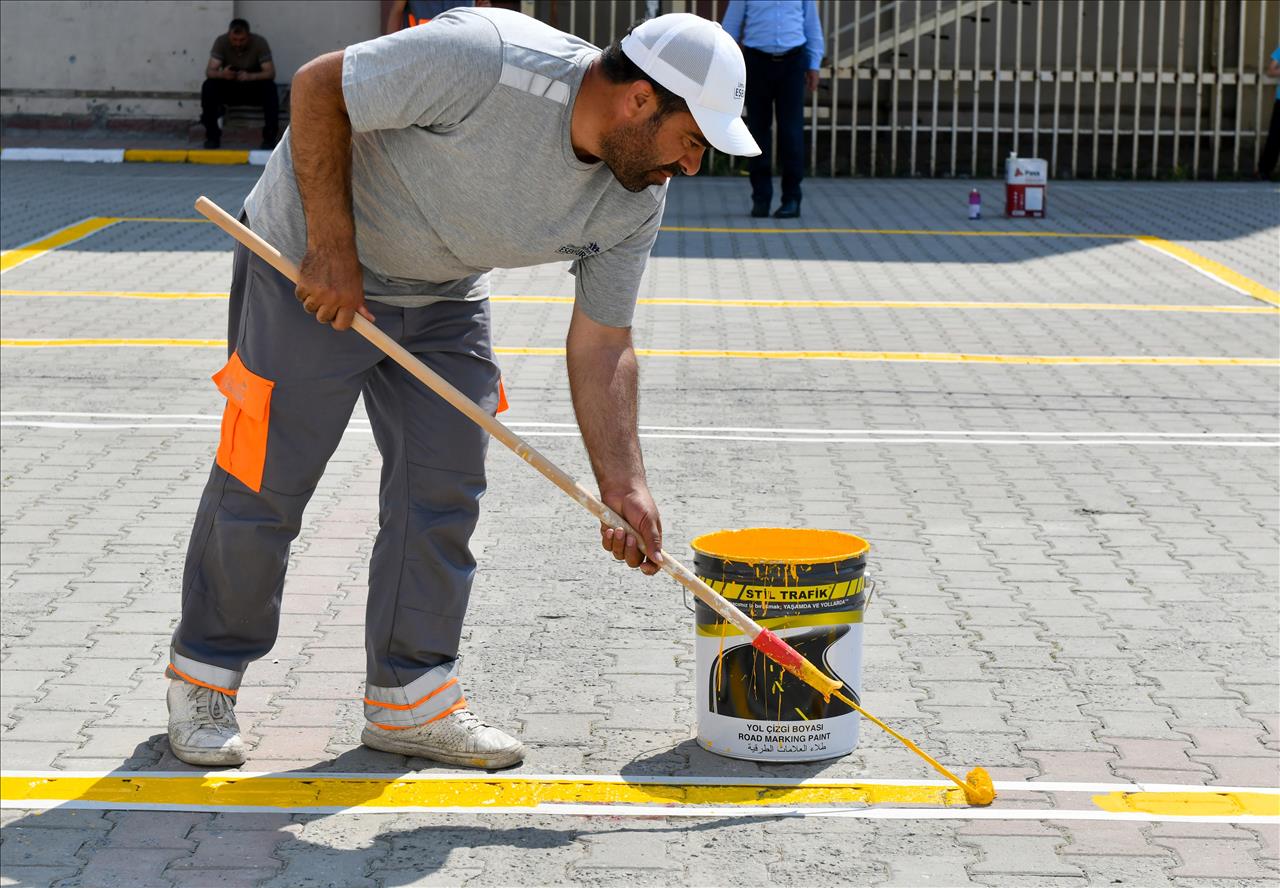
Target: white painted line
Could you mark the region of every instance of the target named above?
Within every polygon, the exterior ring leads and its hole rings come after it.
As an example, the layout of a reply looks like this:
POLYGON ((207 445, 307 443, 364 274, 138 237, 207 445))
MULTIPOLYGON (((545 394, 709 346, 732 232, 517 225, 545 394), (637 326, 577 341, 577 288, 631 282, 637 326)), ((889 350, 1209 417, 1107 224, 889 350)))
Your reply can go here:
POLYGON ((106 163, 123 163, 125 149, 26 148, 0 148, 0 160, 11 161, 48 161, 106 163))
MULTIPOLYGON (((1280 448, 1280 435, 1269 433, 1109 433, 1053 433, 996 431, 885 430, 862 430, 859 436, 850 436, 853 432, 795 429, 791 435, 770 433, 757 435, 689 433, 657 433, 642 425, 639 435, 642 439, 831 445, 837 444, 1026 446, 1041 447, 1066 446, 1102 447, 1111 446, 1144 446, 1280 448), (967 437, 974 435, 990 435, 994 437, 967 437)), ((100 414, 15 411, 0 413, 0 427, 76 430, 189 429, 218 431, 221 417, 199 414, 156 415, 152 414, 100 414), (144 419, 139 422, 108 422, 18 418, 28 416, 58 416, 112 419, 144 419), (191 421, 155 421, 150 418, 191 421)), ((581 434, 572 423, 509 423, 526 438, 577 438, 581 434), (548 426, 557 430, 542 430, 548 426)), ((348 430, 357 434, 369 434, 368 419, 353 418, 348 430)))
POLYGON ((1233 284, 1221 277, 1181 257, 1162 249, 1158 246, 1145 240, 1138 240, 1139 244, 1158 253, 1166 258, 1174 260, 1214 282, 1246 297, 1253 298, 1251 293, 1244 289, 1233 284))
MULTIPOLYGON (((724 427, 704 426, 694 427, 639 425, 641 431, 666 432, 790 434, 821 436, 843 435, 894 436, 982 436, 1090 438, 1094 437, 1159 438, 1259 438, 1280 440, 1280 432, 1148 432, 1144 431, 1110 432, 914 429, 823 429, 788 427, 724 427)), ((221 420, 220 414, 172 414, 60 411, 0 411, 0 417, 8 418, 27 417, 50 417, 122 419, 202 420, 215 423, 221 420)), ((541 421, 512 421, 503 423, 511 429, 561 429, 577 431, 577 423, 541 421)), ((368 424, 367 417, 353 416, 350 422, 368 424)))
POLYGON ((272 150, 250 150, 248 153, 248 163, 251 165, 262 166, 267 163, 272 153, 272 150))

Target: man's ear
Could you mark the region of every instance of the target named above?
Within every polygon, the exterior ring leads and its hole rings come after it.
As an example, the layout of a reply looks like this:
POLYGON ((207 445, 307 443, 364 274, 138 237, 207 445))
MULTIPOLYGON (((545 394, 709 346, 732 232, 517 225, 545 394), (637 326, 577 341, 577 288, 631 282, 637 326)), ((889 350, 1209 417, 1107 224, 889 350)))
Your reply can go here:
POLYGON ((624 94, 623 100, 624 104, 623 111, 624 117, 629 120, 637 120, 646 118, 652 109, 656 107, 657 97, 651 85, 647 80, 641 79, 631 82, 624 94))

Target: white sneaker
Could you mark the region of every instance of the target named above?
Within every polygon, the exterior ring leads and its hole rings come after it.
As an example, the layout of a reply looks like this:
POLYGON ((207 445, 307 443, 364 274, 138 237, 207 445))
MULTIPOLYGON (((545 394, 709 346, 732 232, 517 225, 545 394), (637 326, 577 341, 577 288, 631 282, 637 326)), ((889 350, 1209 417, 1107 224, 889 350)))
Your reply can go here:
POLYGON ((215 690, 176 679, 170 679, 167 700, 169 714, 168 735, 170 747, 178 759, 191 765, 236 766, 245 763, 245 750, 234 712, 234 698, 215 690))
POLYGON ((487 725, 467 709, 461 709, 431 723, 410 728, 386 729, 367 722, 361 736, 362 744, 378 750, 413 757, 418 757, 460 766, 488 769, 505 768, 521 762, 526 754, 522 743, 499 729, 487 725))

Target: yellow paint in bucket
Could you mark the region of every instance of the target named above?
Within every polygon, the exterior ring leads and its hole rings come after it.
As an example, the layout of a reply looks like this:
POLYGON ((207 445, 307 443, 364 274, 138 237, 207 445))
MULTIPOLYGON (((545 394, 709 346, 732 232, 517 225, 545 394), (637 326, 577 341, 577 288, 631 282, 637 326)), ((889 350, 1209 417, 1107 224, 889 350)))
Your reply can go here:
MULTIPOLYGON (((695 574, 754 620, 785 641, 827 675, 843 683, 852 701, 860 694, 862 615, 867 595, 864 573, 868 543, 859 537, 838 531, 773 528, 755 528, 708 533, 693 540, 695 574)), ((811 761, 844 756, 857 745, 858 719, 855 708, 840 700, 827 698, 783 668, 700 601, 697 606, 698 743, 708 750, 731 757, 767 761, 811 761)))

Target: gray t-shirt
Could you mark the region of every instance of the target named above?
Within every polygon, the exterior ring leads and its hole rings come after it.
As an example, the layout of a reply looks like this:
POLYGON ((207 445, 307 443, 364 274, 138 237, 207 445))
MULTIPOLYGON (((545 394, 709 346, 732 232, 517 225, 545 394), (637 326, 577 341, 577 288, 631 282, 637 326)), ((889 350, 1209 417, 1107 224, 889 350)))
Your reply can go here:
MULTIPOLYGON (((570 141, 571 113, 585 69, 599 54, 599 48, 518 13, 501 9, 455 9, 424 25, 346 48, 342 87, 353 130, 352 186, 357 245, 368 299, 399 306, 422 306, 442 298, 477 299, 488 296, 488 270, 573 260, 577 304, 596 322, 617 327, 630 326, 643 270, 660 225, 666 197, 666 184, 628 193, 603 163, 586 164, 575 158, 570 141)), ((252 226, 294 262, 300 261, 307 245, 305 224, 287 137, 274 153, 245 205, 252 226)))

